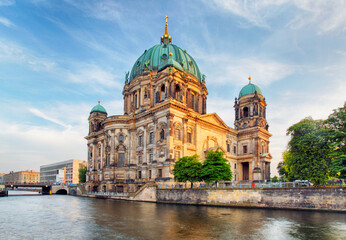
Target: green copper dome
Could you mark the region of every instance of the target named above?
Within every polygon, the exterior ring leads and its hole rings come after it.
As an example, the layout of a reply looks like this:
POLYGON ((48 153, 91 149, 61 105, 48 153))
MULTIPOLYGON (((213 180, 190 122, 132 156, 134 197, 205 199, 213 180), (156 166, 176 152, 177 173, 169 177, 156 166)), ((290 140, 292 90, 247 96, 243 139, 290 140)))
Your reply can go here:
POLYGON ((161 71, 167 67, 172 66, 178 69, 194 76, 201 82, 203 77, 194 59, 184 50, 173 44, 169 44, 162 43, 154 46, 148 50, 145 50, 143 54, 139 57, 133 66, 130 76, 130 81, 143 73, 144 69, 161 71), (172 53, 172 56, 169 54, 172 53))
POLYGON ((90 114, 92 114, 94 112, 98 112, 107 114, 107 113, 104 107, 100 105, 100 101, 98 104, 99 105, 94 106, 91 111, 90 114))
POLYGON ((129 77, 130 78, 126 80, 132 81, 136 77, 143 73, 144 69, 161 71, 168 67, 174 67, 186 73, 194 76, 201 82, 205 82, 205 76, 201 74, 197 65, 195 61, 186 51, 175 45, 171 43, 172 39, 168 32, 167 16, 164 35, 161 38, 161 44, 158 44, 147 50, 139 57, 133 66, 129 77))
POLYGON ((250 83, 248 85, 244 86, 241 90, 239 94, 239 98, 245 95, 252 94, 254 94, 256 91, 258 95, 259 94, 262 95, 260 88, 257 85, 250 83))

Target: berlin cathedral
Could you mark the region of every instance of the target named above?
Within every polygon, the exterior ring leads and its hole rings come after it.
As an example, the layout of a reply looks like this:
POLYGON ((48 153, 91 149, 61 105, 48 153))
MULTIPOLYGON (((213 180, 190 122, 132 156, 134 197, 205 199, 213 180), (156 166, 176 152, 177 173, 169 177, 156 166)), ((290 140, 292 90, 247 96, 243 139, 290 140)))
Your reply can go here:
POLYGON ((87 137, 88 161, 86 191, 119 192, 135 192, 147 183, 157 183, 170 184, 174 182, 173 170, 175 161, 184 156, 199 155, 201 161, 205 159, 206 152, 210 150, 219 149, 225 153, 224 157, 229 161, 235 182, 265 180, 270 178, 270 166, 271 156, 269 152, 269 139, 271 135, 268 131, 268 125, 266 119, 266 101, 258 86, 252 83, 249 76, 249 83, 242 88, 234 103, 235 117, 234 128, 228 127, 216 113, 207 113, 206 103, 208 94, 205 76, 200 71, 195 61, 187 52, 176 45, 172 44, 172 38, 168 32, 167 17, 165 29, 160 42, 144 52, 135 62, 130 73, 126 74, 124 87, 122 92, 124 100, 124 115, 108 116, 106 110, 100 103, 91 109, 89 119, 89 133, 87 137))

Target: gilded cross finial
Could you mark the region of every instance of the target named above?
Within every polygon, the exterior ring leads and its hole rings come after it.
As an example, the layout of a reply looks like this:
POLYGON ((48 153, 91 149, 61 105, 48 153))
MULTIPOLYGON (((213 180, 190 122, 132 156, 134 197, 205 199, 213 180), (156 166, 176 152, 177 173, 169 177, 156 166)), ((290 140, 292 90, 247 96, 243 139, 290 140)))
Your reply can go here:
POLYGON ((165 29, 164 34, 161 38, 161 43, 167 44, 171 43, 171 37, 168 32, 168 15, 166 15, 165 20, 166 21, 165 25, 165 29))
POLYGON ((251 76, 248 77, 249 81, 249 85, 251 82, 251 76))

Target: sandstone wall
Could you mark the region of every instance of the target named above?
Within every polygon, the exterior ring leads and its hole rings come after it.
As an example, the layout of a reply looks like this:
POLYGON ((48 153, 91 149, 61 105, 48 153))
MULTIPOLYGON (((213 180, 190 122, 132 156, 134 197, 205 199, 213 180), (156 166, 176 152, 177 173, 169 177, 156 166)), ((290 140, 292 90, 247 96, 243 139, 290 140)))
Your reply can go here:
POLYGON ((163 202, 189 204, 214 205, 222 206, 243 207, 269 208, 290 209, 330 210, 337 211, 346 211, 346 187, 342 188, 278 188, 256 189, 235 189, 219 190, 181 189, 156 189, 156 198, 157 202, 163 202))

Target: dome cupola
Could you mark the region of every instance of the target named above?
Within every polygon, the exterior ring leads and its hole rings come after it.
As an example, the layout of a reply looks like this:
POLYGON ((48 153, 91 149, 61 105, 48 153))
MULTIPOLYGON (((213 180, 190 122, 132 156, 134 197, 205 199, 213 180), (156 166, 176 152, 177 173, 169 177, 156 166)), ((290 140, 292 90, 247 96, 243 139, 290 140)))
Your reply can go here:
POLYGON ((260 88, 256 85, 251 83, 251 77, 247 78, 249 79, 249 84, 248 84, 242 88, 239 94, 239 95, 238 99, 239 98, 243 96, 258 93, 256 94, 262 95, 260 88))
POLYGON ((205 77, 200 71, 195 61, 186 51, 175 45, 171 43, 172 39, 168 32, 167 15, 164 35, 161 38, 161 43, 154 46, 147 50, 138 58, 133 66, 130 74, 127 80, 131 81, 135 78, 143 73, 146 68, 150 71, 161 71, 168 67, 174 67, 182 71, 195 77, 198 81, 203 82, 205 77))
POLYGON ((91 112, 89 113, 91 114, 95 112, 97 112, 107 114, 106 110, 105 109, 101 104, 100 106, 100 101, 98 101, 98 104, 92 108, 91 112))

